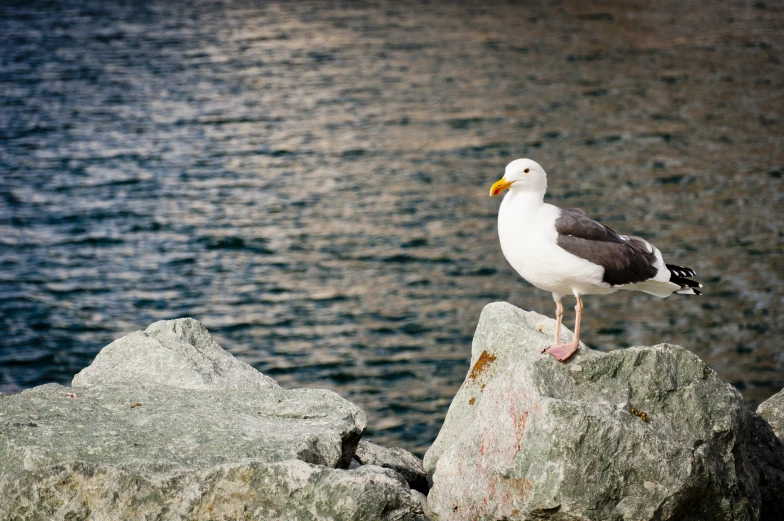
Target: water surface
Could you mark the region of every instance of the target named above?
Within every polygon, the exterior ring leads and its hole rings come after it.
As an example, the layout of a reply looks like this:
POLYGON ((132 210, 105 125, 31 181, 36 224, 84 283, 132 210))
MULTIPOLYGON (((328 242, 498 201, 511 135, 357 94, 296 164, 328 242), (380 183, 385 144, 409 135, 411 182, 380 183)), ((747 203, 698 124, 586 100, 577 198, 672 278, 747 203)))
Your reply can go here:
POLYGON ((361 406, 369 416, 368 438, 422 453, 435 438, 452 397, 467 372, 472 334, 483 305, 500 299, 553 316, 552 298, 519 279, 502 257, 495 229, 499 200, 487 197, 488 189, 514 157, 532 157, 549 172, 549 203, 581 208, 621 233, 641 235, 658 245, 669 262, 694 267, 706 287, 702 298, 618 294, 585 298, 584 341, 601 351, 668 341, 688 347, 739 389, 752 407, 784 386, 782 212, 783 8, 774 2, 622 2, 463 3, 447 2, 152 2, 3 2, 0 12, 0 387, 6 393, 50 382, 67 383, 106 343, 158 320, 190 315, 203 322, 225 348, 286 386, 331 388, 361 406))

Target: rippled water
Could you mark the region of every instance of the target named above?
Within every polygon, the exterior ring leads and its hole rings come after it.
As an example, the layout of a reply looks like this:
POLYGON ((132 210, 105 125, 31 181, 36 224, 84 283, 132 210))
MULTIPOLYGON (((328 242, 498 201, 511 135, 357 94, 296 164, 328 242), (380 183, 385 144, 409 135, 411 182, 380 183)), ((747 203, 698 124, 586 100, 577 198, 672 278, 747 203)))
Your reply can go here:
POLYGON ((521 281, 502 258, 494 226, 499 202, 486 194, 509 160, 527 155, 549 171, 550 203, 583 209, 622 233, 638 234, 655 242, 669 261, 694 267, 707 287, 703 298, 619 294, 586 298, 585 342, 603 350, 667 341, 687 346, 743 392, 751 407, 782 387, 783 202, 782 99, 784 80, 783 8, 777 3, 726 2, 708 7, 701 2, 505 3, 119 2, 66 2, 0 3, 0 386, 6 393, 52 381, 65 383, 110 341, 159 319, 189 316, 202 320, 225 348, 286 386, 329 387, 364 408, 370 420, 368 438, 422 453, 436 435, 452 396, 468 369, 471 337, 482 306, 500 299, 553 316, 552 298, 521 281))

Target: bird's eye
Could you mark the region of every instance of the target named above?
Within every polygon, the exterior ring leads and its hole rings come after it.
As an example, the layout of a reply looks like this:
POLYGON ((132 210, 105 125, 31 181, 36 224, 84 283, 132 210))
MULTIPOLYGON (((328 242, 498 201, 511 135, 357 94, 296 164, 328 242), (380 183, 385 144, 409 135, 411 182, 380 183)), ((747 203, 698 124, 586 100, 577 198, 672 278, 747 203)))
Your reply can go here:
POLYGON ((527 173, 525 174, 529 173, 530 169, 528 168, 527 167, 524 171, 524 173, 527 173))

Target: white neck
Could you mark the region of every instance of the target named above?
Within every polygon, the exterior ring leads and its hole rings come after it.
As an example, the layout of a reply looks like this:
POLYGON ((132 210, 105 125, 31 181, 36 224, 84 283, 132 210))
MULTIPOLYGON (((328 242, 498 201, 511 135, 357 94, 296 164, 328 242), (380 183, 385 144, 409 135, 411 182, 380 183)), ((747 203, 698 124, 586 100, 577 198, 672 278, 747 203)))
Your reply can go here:
MULTIPOLYGON (((507 259, 515 259, 525 255, 531 246, 530 241, 536 241, 536 224, 540 212, 544 206, 544 191, 539 192, 518 190, 510 190, 503 200, 499 210, 498 219, 498 232, 502 250, 507 259)), ((513 264, 519 273, 520 266, 513 264)))
POLYGON ((545 190, 539 191, 527 191, 510 189, 508 193, 504 198, 499 213, 499 218, 502 213, 515 213, 522 217, 531 215, 540 209, 543 204, 543 199, 545 194, 545 190))

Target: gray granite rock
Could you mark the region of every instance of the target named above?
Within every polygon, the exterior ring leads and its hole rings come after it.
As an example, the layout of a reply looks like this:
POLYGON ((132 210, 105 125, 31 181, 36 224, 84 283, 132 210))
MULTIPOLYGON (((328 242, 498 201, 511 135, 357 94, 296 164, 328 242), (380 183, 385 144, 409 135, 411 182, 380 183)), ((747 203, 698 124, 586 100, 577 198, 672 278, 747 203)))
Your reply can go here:
POLYGON ((158 384, 187 389, 224 389, 279 388, 278 384, 249 365, 236 359, 215 342, 201 323, 190 318, 154 322, 144 332, 138 331, 116 340, 101 350, 91 365, 84 369, 73 378, 72 386, 77 387, 113 384, 158 384))
POLYGON ((758 406, 757 413, 767 421, 771 426, 778 438, 784 440, 784 390, 782 390, 758 406))
POLYGON ((424 520, 422 497, 396 472, 369 464, 347 471, 367 422, 361 409, 330 391, 311 389, 282 390, 270 379, 234 359, 213 342, 202 325, 190 319, 154 323, 143 333, 135 333, 106 346, 92 366, 78 374, 71 389, 50 383, 0 400, 0 519, 39 520, 116 519, 205 520, 424 520))
POLYGON ((780 498, 784 497, 784 448, 761 417, 746 409, 738 392, 720 379, 701 360, 683 348, 665 344, 652 347, 637 347, 605 354, 582 349, 565 364, 539 352, 550 343, 555 321, 502 302, 485 307, 473 341, 471 369, 452 403, 439 436, 425 456, 424 464, 433 482, 427 503, 433 519, 582 520, 784 520, 780 498))
POLYGON ((27 470, 13 476, 0 475, 0 519, 34 521, 117 520, 213 521, 217 520, 270 521, 360 521, 371 520, 394 521, 425 521, 421 494, 408 489, 396 473, 379 467, 363 466, 354 470, 339 470, 292 460, 272 463, 249 460, 214 466, 197 471, 187 469, 161 474, 98 463, 70 462, 27 470))
POLYGON ((354 457, 361 465, 375 465, 393 470, 402 476, 412 488, 427 496, 429 488, 426 474, 421 460, 411 453, 401 448, 386 448, 365 440, 360 440, 354 457))
POLYGON ((132 386, 97 386, 82 388, 68 388, 54 384, 47 384, 0 400, 0 464, 3 471, 12 473, 69 461, 109 464, 115 463, 134 470, 153 469, 160 473, 185 467, 200 470, 215 465, 248 459, 273 462, 291 459, 332 467, 347 467, 367 423, 363 411, 331 391, 311 389, 264 389, 213 391, 142 385, 132 386))

